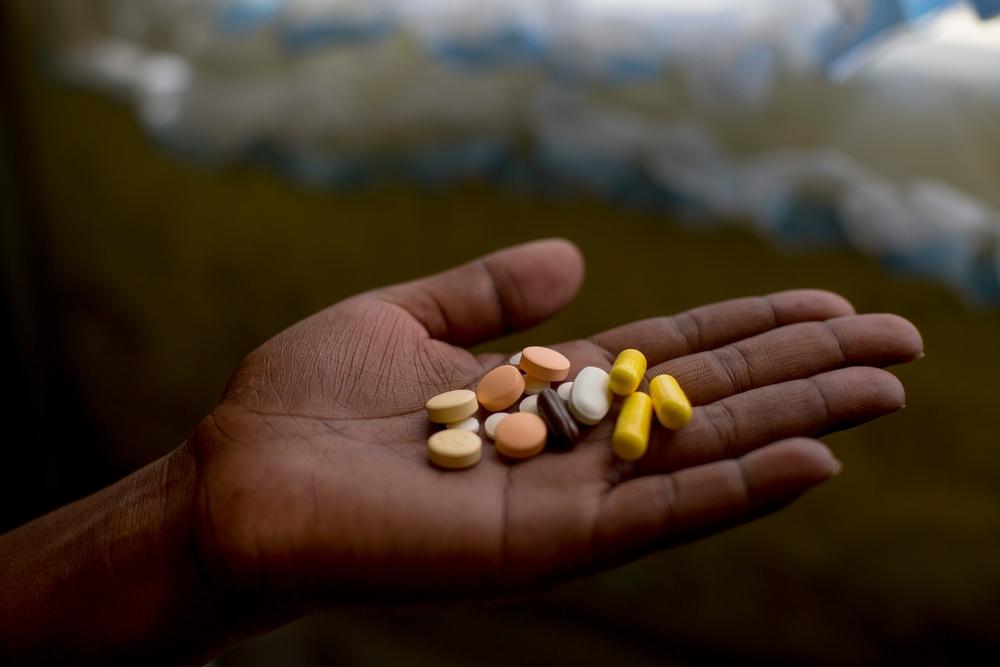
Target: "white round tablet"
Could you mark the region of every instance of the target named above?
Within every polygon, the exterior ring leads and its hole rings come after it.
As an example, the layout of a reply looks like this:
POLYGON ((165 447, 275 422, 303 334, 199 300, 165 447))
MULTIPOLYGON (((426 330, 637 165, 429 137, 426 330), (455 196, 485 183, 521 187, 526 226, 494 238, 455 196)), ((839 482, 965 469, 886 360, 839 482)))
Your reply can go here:
POLYGON ((496 429, 500 422, 510 414, 506 412, 497 412, 486 418, 484 425, 486 435, 491 439, 495 439, 495 435, 496 429))

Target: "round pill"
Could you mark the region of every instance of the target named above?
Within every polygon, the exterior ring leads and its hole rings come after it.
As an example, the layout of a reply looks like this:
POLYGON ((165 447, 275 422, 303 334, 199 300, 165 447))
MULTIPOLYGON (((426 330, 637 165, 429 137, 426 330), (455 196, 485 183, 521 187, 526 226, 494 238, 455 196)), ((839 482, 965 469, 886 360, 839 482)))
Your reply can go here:
POLYGON ((460 421, 475 414, 478 409, 478 401, 474 392, 464 389, 450 391, 437 395, 427 401, 425 407, 428 417, 431 422, 443 424, 460 421))
POLYGON ((495 430, 495 442, 497 451, 509 458, 516 459, 522 459, 531 457, 540 453, 545 445, 547 434, 546 426, 538 415, 524 412, 513 414, 502 420, 495 430))
POLYGON ((568 401, 569 399, 573 384, 573 382, 564 382, 557 387, 557 392, 560 398, 564 400, 568 401))
POLYGON ((518 352, 510 357, 509 362, 512 365, 516 367, 520 367, 520 363, 522 356, 522 352, 518 352))
POLYGON ((529 375, 540 380, 550 381, 563 381, 567 376, 571 365, 569 360, 562 354, 552 349, 538 346, 531 346, 524 348, 519 366, 529 375))
POLYGON ((509 416, 509 413, 505 412, 499 412, 491 415, 484 421, 484 429, 487 436, 491 439, 495 439, 495 432, 498 425, 503 419, 509 416))
POLYGON ((509 365, 504 365, 493 369, 482 378, 476 390, 477 398, 484 408, 492 412, 504 410, 514 404, 525 391, 525 382, 524 377, 516 367, 509 365))
POLYGON ((606 415, 610 409, 612 402, 612 394, 609 384, 609 376, 607 372, 599 368, 590 366, 582 369, 575 379, 570 394, 569 407, 574 417, 583 424, 594 425, 600 422, 606 415))
POLYGON ((460 421, 449 423, 445 426, 449 429, 459 429, 478 434, 480 426, 479 420, 475 417, 470 417, 460 421))
POLYGON ((530 395, 534 395, 539 393, 545 389, 550 387, 551 383, 549 381, 541 380, 529 375, 523 376, 524 382, 524 388, 523 393, 530 395))
POLYGON ((538 415, 537 402, 537 395, 529 395, 519 403, 519 411, 538 415))
POLYGON ((482 443, 481 438, 476 434, 461 429, 447 429, 434 433, 428 440, 428 451, 430 461, 436 466, 447 469, 461 469, 470 467, 478 463, 481 457, 482 443))

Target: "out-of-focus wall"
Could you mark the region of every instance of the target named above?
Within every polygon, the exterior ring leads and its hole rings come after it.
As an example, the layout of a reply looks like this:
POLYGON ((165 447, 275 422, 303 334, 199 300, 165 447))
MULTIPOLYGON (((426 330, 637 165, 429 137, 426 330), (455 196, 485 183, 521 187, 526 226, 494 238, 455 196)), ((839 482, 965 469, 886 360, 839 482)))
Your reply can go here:
POLYGON ((338 615, 307 620, 242 648, 219 663, 229 665, 399 662, 499 664, 516 660, 527 646, 552 662, 713 663, 717 661, 824 664, 894 660, 926 663, 975 654, 978 661, 1000 656, 1000 484, 1000 459, 995 446, 998 310, 970 312, 946 288, 887 276, 875 263, 842 250, 788 254, 748 234, 734 230, 690 231, 675 220, 614 207, 582 196, 531 198, 475 181, 428 192, 402 183, 346 193, 301 190, 252 165, 214 173, 173 158, 150 143, 121 106, 58 82, 35 50, 23 3, 8 5, 4 90, 4 197, 16 250, 4 258, 27 283, 6 282, 13 325, 9 354, 19 382, 35 379, 7 420, 17 437, 2 442, 13 464, 2 466, 3 504, 21 519, 102 484, 170 450, 210 408, 241 355, 295 320, 357 291, 437 270, 509 243, 553 234, 572 238, 588 257, 588 277, 578 302, 545 326, 497 343, 502 348, 573 337, 626 321, 731 297, 799 286, 824 287, 842 292, 862 311, 896 311, 914 320, 926 336, 928 358, 898 372, 908 387, 908 409, 875 424, 829 438, 846 468, 841 478, 773 518, 502 608, 338 615))

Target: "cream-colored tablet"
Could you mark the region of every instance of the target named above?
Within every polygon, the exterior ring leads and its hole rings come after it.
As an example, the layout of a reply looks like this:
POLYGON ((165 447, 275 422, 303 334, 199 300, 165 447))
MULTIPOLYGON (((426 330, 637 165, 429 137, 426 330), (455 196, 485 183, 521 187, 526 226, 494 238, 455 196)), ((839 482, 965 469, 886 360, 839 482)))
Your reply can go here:
POLYGON ((495 439, 495 432, 498 424, 510 414, 506 412, 499 412, 491 415, 484 421, 484 429, 487 436, 491 439, 495 439))
POLYGON ((478 434, 480 426, 479 420, 475 417, 470 417, 460 421, 449 423, 445 426, 449 429, 458 429, 467 431, 478 434))
POLYGON ((495 446, 498 452, 512 459, 523 459, 537 455, 543 450, 546 442, 547 432, 546 426, 540 417, 534 414, 522 412, 511 415, 501 421, 496 430, 495 446))
POLYGON ((478 401, 474 392, 464 389, 449 391, 435 396, 428 401, 425 406, 428 418, 431 422, 443 424, 461 421, 475 414, 478 409, 478 401))
POLYGON ((567 377, 571 364, 569 360, 562 354, 552 349, 538 346, 530 346, 523 349, 520 366, 527 374, 540 380, 550 381, 562 381, 567 377))
POLYGON ((539 393, 545 389, 550 387, 551 383, 549 381, 541 380, 530 375, 524 375, 524 388, 523 393, 529 395, 534 395, 539 393))
POLYGON ((519 367, 522 356, 522 352, 518 352, 510 357, 509 362, 512 366, 519 367))
POLYGON ((560 398, 567 401, 569 400, 571 391, 572 390, 573 382, 564 382, 557 387, 557 392, 560 398))
POLYGON ((519 411, 538 415, 537 402, 537 395, 530 395, 521 401, 519 405, 519 411))
POLYGON ((428 450, 429 460, 436 466, 447 469, 460 469, 472 467, 481 460, 482 443, 481 438, 476 434, 460 429, 447 429, 434 433, 428 440, 428 450))

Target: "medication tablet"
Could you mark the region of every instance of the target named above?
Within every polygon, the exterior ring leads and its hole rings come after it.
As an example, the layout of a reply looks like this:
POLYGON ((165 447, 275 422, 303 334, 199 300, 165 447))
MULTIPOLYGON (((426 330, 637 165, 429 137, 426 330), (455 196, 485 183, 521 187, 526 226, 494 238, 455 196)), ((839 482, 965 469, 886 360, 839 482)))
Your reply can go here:
POLYGON ((482 442, 478 435, 464 430, 456 429, 449 429, 436 432, 428 440, 428 453, 430 461, 438 467, 448 469, 461 469, 470 467, 478 463, 481 458, 482 442))
POLYGON ((525 380, 521 373, 516 367, 509 365, 504 365, 493 369, 482 378, 476 390, 476 396, 483 407, 492 412, 504 410, 514 404, 525 391, 525 380))
POLYGON ((426 403, 425 408, 431 422, 443 424, 461 421, 475 414, 478 409, 478 400, 472 391, 463 389, 446 392, 433 397, 426 403))
POLYGON ((618 457, 626 461, 633 461, 643 456, 647 450, 652 418, 652 403, 649 395, 642 392, 634 392, 627 397, 617 420, 612 438, 613 450, 618 457))
POLYGON ((503 419, 509 416, 509 413, 503 412, 499 412, 491 415, 485 420, 484 429, 487 436, 491 439, 495 439, 495 432, 498 425, 503 419))
POLYGON ((456 422, 447 423, 446 428, 451 429, 458 429, 467 431, 478 434, 480 425, 479 420, 475 417, 469 417, 469 418, 456 422))
POLYGON ((524 393, 530 395, 534 395, 539 393, 545 389, 550 387, 551 382, 538 379, 529 375, 524 376, 524 393))
POLYGON ((564 400, 560 398, 555 390, 547 389, 537 395, 537 405, 538 413, 545 423, 548 429, 550 441, 555 445, 563 447, 571 447, 580 439, 580 431, 564 400))
POLYGON ((618 355, 610 372, 610 387, 615 394, 626 396, 637 390, 643 378, 647 368, 647 360, 642 353, 634 349, 625 349, 618 355))
POLYGON ((569 400, 571 389, 572 391, 573 382, 564 382, 557 387, 557 392, 560 398, 567 401, 569 400))
POLYGON ((520 363, 522 355, 520 351, 510 357, 509 362, 512 365, 516 367, 520 367, 520 363))
POLYGON ((550 381, 563 381, 567 376, 571 365, 569 360, 562 354, 552 349, 538 346, 532 346, 524 348, 519 366, 529 375, 540 380, 550 381))
POLYGON ((583 424, 594 425, 600 422, 606 415, 610 409, 613 398, 609 383, 609 374, 602 369, 590 366, 582 369, 573 382, 568 403, 570 410, 575 418, 583 424))
POLYGON ((509 458, 516 459, 522 459, 531 457, 540 453, 545 445, 547 434, 546 426, 540 417, 530 413, 523 412, 513 414, 502 420, 495 430, 495 443, 497 451, 509 458))
POLYGON ((522 400, 519 405, 519 411, 538 415, 537 402, 537 395, 531 395, 522 400))
POLYGON ((650 394, 656 415, 658 420, 665 428, 678 429, 682 428, 690 422, 692 415, 692 408, 688 398, 674 377, 663 373, 654 378, 650 383, 650 394))

